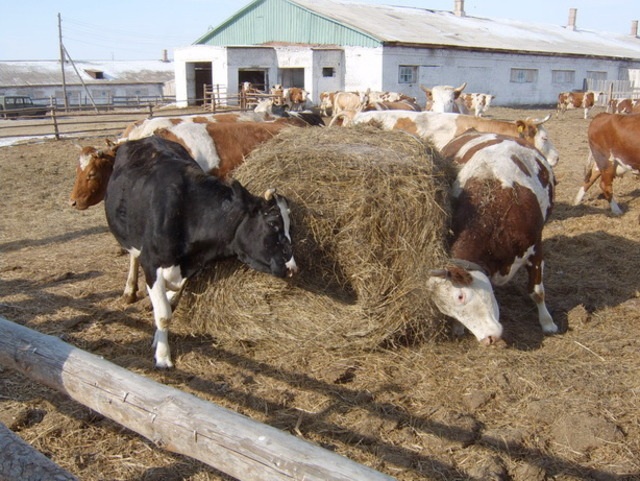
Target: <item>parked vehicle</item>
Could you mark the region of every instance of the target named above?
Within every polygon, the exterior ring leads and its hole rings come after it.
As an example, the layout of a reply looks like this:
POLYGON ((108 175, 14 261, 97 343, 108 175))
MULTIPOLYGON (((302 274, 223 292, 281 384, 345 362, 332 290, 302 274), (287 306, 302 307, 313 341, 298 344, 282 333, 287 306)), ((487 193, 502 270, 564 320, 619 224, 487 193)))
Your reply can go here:
POLYGON ((29 96, 12 96, 6 95, 4 96, 0 96, 0 115, 4 118, 33 117, 44 117, 49 111, 49 106, 35 104, 29 96))

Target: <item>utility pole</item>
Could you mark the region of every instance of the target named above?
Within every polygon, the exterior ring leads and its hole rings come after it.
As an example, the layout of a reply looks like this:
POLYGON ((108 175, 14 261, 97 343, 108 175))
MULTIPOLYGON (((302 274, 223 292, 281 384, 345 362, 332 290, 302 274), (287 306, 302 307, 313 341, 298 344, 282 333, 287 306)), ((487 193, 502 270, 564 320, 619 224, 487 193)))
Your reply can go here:
POLYGON ((66 85, 65 70, 65 50, 62 41, 62 37, 61 16, 58 12, 58 20, 59 40, 60 58, 62 79, 63 91, 64 102, 65 112, 68 111, 68 102, 66 85))

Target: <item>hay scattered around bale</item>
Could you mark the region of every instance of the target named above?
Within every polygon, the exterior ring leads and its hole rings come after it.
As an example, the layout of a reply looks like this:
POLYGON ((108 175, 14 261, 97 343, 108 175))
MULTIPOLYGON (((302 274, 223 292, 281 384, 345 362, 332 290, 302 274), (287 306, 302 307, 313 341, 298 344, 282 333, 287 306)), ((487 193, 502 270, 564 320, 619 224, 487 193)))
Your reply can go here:
POLYGON ((255 152, 233 175, 257 195, 274 186, 291 203, 295 257, 301 271, 294 279, 284 280, 246 268, 235 260, 216 263, 192 281, 177 314, 194 332, 208 332, 222 342, 240 340, 252 343, 270 343, 272 348, 288 350, 311 345, 366 349, 411 338, 430 336, 441 331, 442 321, 426 289, 428 270, 442 266, 446 260, 446 237, 450 219, 448 191, 451 173, 431 147, 405 133, 381 131, 370 127, 292 129, 284 132, 255 152))

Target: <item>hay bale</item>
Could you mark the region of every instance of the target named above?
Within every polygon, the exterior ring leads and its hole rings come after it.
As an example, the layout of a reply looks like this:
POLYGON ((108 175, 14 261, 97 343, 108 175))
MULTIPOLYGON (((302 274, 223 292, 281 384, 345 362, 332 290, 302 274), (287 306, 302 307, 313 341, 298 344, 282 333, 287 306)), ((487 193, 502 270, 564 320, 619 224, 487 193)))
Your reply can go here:
POLYGON ((426 290, 427 270, 443 265, 447 258, 445 245, 450 216, 448 192, 451 176, 435 150, 405 133, 380 131, 369 126, 350 129, 292 129, 284 132, 255 152, 234 174, 252 193, 260 193, 273 186, 290 200, 292 213, 294 254, 301 271, 298 276, 284 281, 252 270, 235 261, 226 261, 215 264, 193 279, 175 317, 188 323, 191 331, 210 333, 222 342, 231 341, 265 342, 285 350, 311 345, 368 349, 418 333, 430 336, 440 328, 440 317, 426 290))

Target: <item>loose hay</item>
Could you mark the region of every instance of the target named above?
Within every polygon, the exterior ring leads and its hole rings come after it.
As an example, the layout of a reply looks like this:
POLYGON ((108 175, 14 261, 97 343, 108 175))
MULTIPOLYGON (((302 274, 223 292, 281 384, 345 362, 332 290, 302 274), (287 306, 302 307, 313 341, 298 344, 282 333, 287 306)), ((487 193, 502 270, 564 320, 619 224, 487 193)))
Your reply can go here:
POLYGON ((295 258, 302 272, 290 280, 282 280, 249 269, 234 261, 225 261, 209 268, 192 282, 177 314, 178 319, 188 320, 191 331, 211 333, 221 341, 269 342, 272 348, 292 349, 294 345, 370 348, 401 339, 430 336, 440 331, 440 317, 425 287, 429 269, 442 266, 446 260, 446 238, 449 222, 448 187, 451 173, 443 164, 435 150, 407 134, 362 127, 353 129, 290 129, 254 153, 234 174, 251 192, 258 193, 275 186, 291 203, 295 258))

